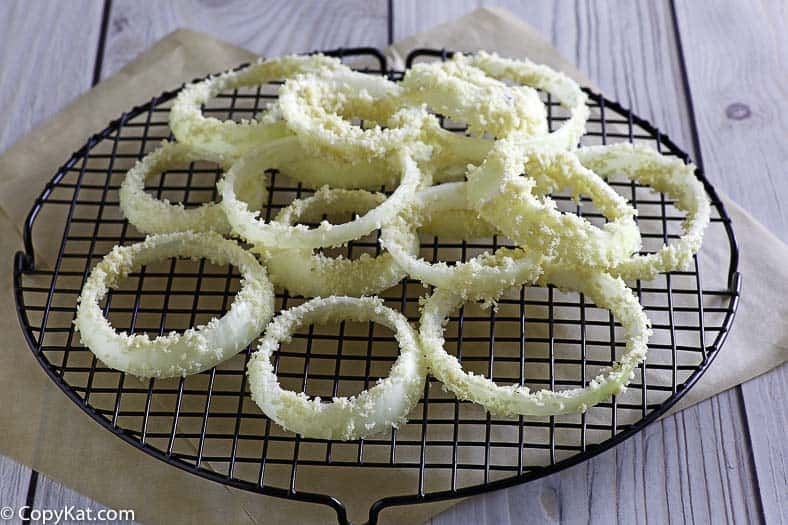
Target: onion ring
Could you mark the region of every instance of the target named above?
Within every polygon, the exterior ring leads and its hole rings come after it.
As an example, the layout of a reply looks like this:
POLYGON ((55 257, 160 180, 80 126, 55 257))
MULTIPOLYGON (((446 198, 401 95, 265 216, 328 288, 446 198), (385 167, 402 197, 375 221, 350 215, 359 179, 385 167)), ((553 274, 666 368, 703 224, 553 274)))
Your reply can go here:
POLYGON ((405 97, 418 103, 427 105, 434 110, 454 120, 467 122, 469 132, 482 136, 487 133, 500 138, 517 131, 528 136, 543 135, 548 132, 545 107, 535 89, 525 86, 510 87, 464 61, 452 60, 441 62, 422 63, 412 66, 406 73, 401 84, 405 89, 405 97))
MULTIPOLYGON (((308 297, 336 295, 359 296, 376 294, 399 283, 406 275, 394 262, 391 254, 385 252, 373 257, 366 253, 354 260, 339 257, 335 258, 309 251, 273 248, 260 250, 272 281, 292 293, 308 297)), ((287 225, 303 222, 315 222, 321 220, 324 213, 365 212, 378 206, 387 199, 384 194, 367 192, 362 190, 346 190, 324 188, 308 198, 298 199, 280 211, 275 221, 287 225)), ((388 232, 391 227, 387 224, 381 228, 388 236, 397 239, 398 245, 408 253, 417 254, 419 249, 419 238, 410 230, 388 232)))
POLYGON ((416 333, 403 315, 387 307, 377 298, 355 298, 335 296, 327 298, 317 298, 283 312, 269 324, 256 352, 251 357, 247 370, 252 398, 267 416, 286 429, 310 438, 341 440, 364 438, 405 422, 409 412, 419 400, 426 380, 424 360, 416 333), (331 403, 323 403, 319 397, 310 399, 306 394, 283 390, 278 381, 270 358, 282 341, 288 340, 297 328, 308 324, 347 319, 358 321, 371 321, 388 327, 394 331, 401 352, 392 367, 388 377, 379 381, 375 386, 352 397, 335 397, 331 403))
POLYGON ((431 148, 420 140, 426 123, 437 120, 422 107, 402 106, 402 87, 384 77, 365 74, 353 71, 339 70, 327 75, 301 75, 287 81, 280 91, 279 102, 283 117, 308 150, 316 156, 343 160, 352 164, 362 159, 382 159, 406 146, 412 149, 415 156, 421 160, 429 156, 431 148), (345 116, 356 117, 376 123, 374 127, 355 127, 345 116), (387 125, 386 129, 381 129, 381 124, 387 125))
MULTIPOLYGON (((575 81, 563 74, 548 67, 525 60, 508 59, 482 51, 473 55, 454 54, 451 60, 443 63, 420 64, 412 68, 436 69, 445 73, 456 71, 467 71, 471 67, 482 71, 492 79, 500 81, 512 80, 524 87, 539 89, 546 92, 569 111, 570 116, 558 129, 550 133, 535 133, 529 129, 519 132, 515 129, 500 129, 509 132, 497 138, 510 138, 532 148, 548 147, 569 150, 576 148, 585 130, 585 124, 589 117, 588 98, 575 81), (453 62, 457 67, 442 65, 453 62)), ((434 180, 440 182, 462 180, 466 164, 478 164, 482 162, 493 145, 493 141, 447 133, 437 134, 433 131, 433 148, 434 180)), ((436 90, 443 89, 455 105, 467 108, 459 117, 472 121, 478 119, 470 109, 474 104, 471 94, 480 92, 478 88, 460 78, 452 79, 442 77, 443 87, 426 83, 436 90)), ((450 104, 442 102, 439 98, 430 103, 443 107, 443 112, 451 110, 450 104)), ((502 108, 485 119, 506 119, 502 108)), ((482 106, 482 115, 489 111, 482 106)), ((436 97, 426 94, 431 99, 436 97)))
POLYGON ((541 90, 547 93, 571 113, 569 118, 556 130, 546 135, 534 137, 522 137, 528 144, 553 147, 568 150, 572 150, 576 148, 581 137, 585 131, 585 126, 590 113, 587 103, 587 97, 576 82, 564 74, 544 65, 534 63, 526 59, 518 60, 500 57, 498 54, 481 51, 475 54, 466 56, 459 53, 453 55, 452 60, 468 63, 495 79, 500 80, 510 79, 520 84, 541 90))
POLYGON ((702 183, 695 176, 695 167, 675 158, 667 157, 650 148, 625 143, 606 146, 582 147, 576 153, 580 162, 603 177, 621 174, 634 181, 666 194, 675 200, 677 208, 688 213, 683 225, 683 235, 674 242, 664 246, 656 252, 643 255, 637 254, 608 270, 613 276, 620 276, 626 280, 652 280, 658 273, 684 269, 690 265, 694 256, 700 248, 704 232, 710 221, 710 202, 702 183))
POLYGON ((291 134, 286 125, 281 119, 276 106, 253 120, 225 121, 203 115, 201 105, 224 90, 242 87, 260 85, 274 81, 286 79, 305 72, 321 72, 348 69, 338 59, 318 54, 308 56, 294 55, 260 61, 238 70, 231 71, 185 86, 175 99, 169 115, 170 128, 179 142, 187 144, 204 154, 211 154, 227 161, 237 157, 253 146, 291 134))
MULTIPOLYGON (((473 55, 454 54, 448 63, 458 64, 456 68, 435 63, 424 66, 442 68, 443 72, 467 70, 472 67, 482 71, 491 78, 499 81, 512 80, 524 87, 539 89, 549 94, 570 113, 570 117, 556 130, 550 133, 534 133, 530 128, 519 132, 515 129, 501 129, 509 133, 497 138, 509 138, 533 149, 546 147, 570 150, 575 149, 585 130, 585 124, 589 116, 587 97, 576 82, 567 76, 546 66, 535 64, 527 60, 518 60, 502 58, 495 54, 481 52, 473 55)), ((466 164, 480 165, 494 145, 493 141, 459 135, 447 132, 435 133, 432 126, 427 126, 428 130, 433 130, 433 152, 434 181, 439 182, 464 180, 466 164)), ((459 78, 452 80, 446 78, 441 81, 446 83, 453 100, 461 106, 470 104, 463 99, 463 90, 468 97, 479 89, 459 78)), ((464 111, 466 119, 475 120, 473 111, 464 111)), ((452 109, 445 102, 444 112, 452 109)), ((492 185, 500 180, 494 179, 487 184, 492 185)), ((440 85, 432 88, 440 90, 440 85)), ((501 115, 502 111, 493 115, 501 115)))
MULTIPOLYGON (((184 144, 163 141, 160 147, 139 160, 126 175, 119 190, 119 202, 124 215, 140 232, 148 234, 170 233, 180 231, 215 231, 224 235, 230 234, 230 225, 222 208, 217 202, 206 203, 196 208, 187 209, 181 203, 173 204, 168 199, 159 200, 144 191, 145 180, 154 175, 183 164, 200 160, 217 161, 196 152, 184 144)), ((258 181, 245 188, 244 196, 256 210, 262 204, 265 194, 265 187, 258 181)))
POLYGON ((406 232, 415 229, 424 218, 435 214, 449 216, 467 208, 467 200, 465 194, 465 183, 456 182, 430 187, 417 194, 418 205, 407 214, 402 214, 389 227, 384 229, 381 238, 381 244, 391 255, 399 266, 411 277, 433 286, 453 290, 464 298, 485 299, 494 298, 502 292, 519 283, 533 282, 541 273, 541 255, 528 253, 520 249, 500 249, 493 254, 485 253, 473 258, 466 262, 458 262, 451 266, 444 262, 430 263, 410 252, 407 245, 402 245, 392 232, 406 232))
POLYGON ((340 246, 352 240, 360 238, 381 227, 398 214, 410 201, 418 188, 424 181, 424 175, 406 147, 392 155, 391 163, 400 170, 401 178, 399 186, 382 204, 350 222, 335 226, 324 220, 319 226, 311 229, 303 225, 292 226, 278 222, 263 222, 258 219, 259 212, 249 210, 248 205, 237 197, 237 187, 244 187, 253 180, 262 176, 263 170, 278 168, 297 158, 302 152, 294 136, 267 143, 250 151, 232 165, 217 186, 222 196, 221 203, 234 232, 248 242, 262 248, 314 249, 322 247, 340 246))
POLYGON ((155 377, 159 378, 185 376, 206 370, 232 357, 256 338, 273 315, 274 303, 274 292, 265 270, 251 253, 247 252, 236 243, 211 232, 196 234, 191 231, 148 236, 145 241, 127 246, 116 246, 94 267, 81 292, 75 322, 83 343, 107 366, 141 377, 155 377), (124 332, 116 332, 103 313, 99 303, 111 288, 121 279, 145 265, 169 257, 206 258, 217 264, 232 264, 239 268, 243 276, 240 289, 227 313, 219 319, 215 318, 205 325, 189 328, 181 334, 174 332, 153 338, 143 334, 128 335, 124 332))
POLYGON ((447 322, 450 312, 463 304, 465 300, 462 296, 446 289, 438 289, 425 303, 420 322, 420 336, 430 372, 461 400, 469 400, 484 406, 491 414, 508 415, 549 416, 582 412, 611 396, 622 392, 633 376, 635 368, 646 358, 648 338, 651 332, 648 321, 638 300, 621 279, 599 272, 547 265, 541 284, 550 283, 562 289, 577 291, 587 295, 598 307, 608 308, 623 327, 626 339, 626 349, 620 360, 607 371, 598 375, 584 387, 560 391, 542 390, 534 392, 524 385, 498 386, 490 379, 463 370, 461 363, 444 349, 443 325, 447 322))
POLYGON ((572 151, 524 148, 515 141, 503 139, 498 141, 482 165, 468 172, 467 192, 470 205, 476 209, 482 217, 522 247, 536 251, 563 264, 570 264, 587 267, 608 268, 628 258, 640 248, 640 234, 634 219, 636 211, 598 175, 583 166, 572 151), (559 211, 551 198, 538 195, 563 188, 571 187, 576 196, 581 192, 589 195, 593 203, 610 222, 598 228, 580 216, 559 211), (527 177, 519 176, 524 167, 527 177))

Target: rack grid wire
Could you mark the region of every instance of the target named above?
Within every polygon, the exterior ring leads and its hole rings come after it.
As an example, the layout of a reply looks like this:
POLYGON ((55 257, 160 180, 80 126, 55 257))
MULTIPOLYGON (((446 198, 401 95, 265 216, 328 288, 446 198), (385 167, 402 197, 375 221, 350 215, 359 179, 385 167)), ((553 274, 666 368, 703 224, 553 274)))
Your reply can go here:
MULTIPOLYGON (((130 165, 170 136, 166 115, 178 88, 130 110, 93 137, 61 167, 36 200, 24 226, 24 250, 15 255, 14 287, 20 323, 32 352, 51 379, 94 420, 130 444, 166 462, 216 482, 259 493, 326 505, 333 510, 339 523, 350 523, 345 497, 327 478, 392 470, 383 494, 370 490, 366 523, 375 524, 385 508, 468 496, 532 480, 583 461, 619 443, 665 413, 694 384, 720 350, 735 315, 739 296, 738 250, 729 217, 711 185, 698 169, 714 207, 709 235, 724 247, 724 262, 710 266, 697 256, 692 270, 661 275, 655 281, 631 283, 654 326, 647 360, 626 392, 579 415, 542 418, 493 416, 474 404, 458 401, 431 377, 407 424, 384 435, 348 443, 301 438, 274 425, 251 401, 244 372, 251 348, 212 370, 178 380, 140 380, 106 367, 81 345, 73 326, 77 296, 93 265, 115 245, 139 241, 144 237, 124 220, 117 201, 117 188, 130 165), (57 227, 34 228, 44 219, 57 227)), ((597 308, 580 294, 539 287, 521 287, 505 297, 492 309, 466 303, 447 325, 447 350, 458 356, 464 367, 502 382, 554 389, 580 386, 617 358, 624 346, 619 327, 608 311, 597 308)), ((161 334, 203 322, 226 311, 239 285, 239 275, 230 267, 173 259, 141 269, 112 290, 102 307, 115 327, 138 333, 161 334)), ((284 387, 326 397, 355 394, 386 375, 398 352, 392 332, 371 323, 344 323, 304 327, 274 357, 284 387)), ((646 143, 688 162, 688 157, 665 135, 620 105, 586 89, 592 111, 584 145, 623 141, 646 143)), ((646 251, 679 236, 683 216, 666 196, 624 179, 611 178, 609 182, 637 208, 646 251)), ((214 165, 199 162, 155 176, 145 188, 155 195, 192 206, 216 198, 215 182, 222 172, 214 165)), ((228 119, 253 118, 276 94, 276 85, 221 93, 204 108, 206 114, 228 119)), ((505 238, 450 240, 422 236, 422 255, 433 260, 458 261, 509 243, 505 238)), ((312 192, 277 172, 268 172, 268 200, 263 208, 267 220, 293 199, 312 192)), ((417 281, 407 280, 382 294, 385 302, 417 323, 419 300, 427 291, 417 281)), ((403 72, 388 70, 384 56, 373 47, 326 51, 349 62, 365 64, 364 72, 400 80, 403 72)), ((326 253, 351 257, 378 253, 377 233, 326 253)), ((575 203, 569 194, 556 194, 558 205, 600 224, 605 221, 586 198, 575 203)), ((452 54, 444 50, 414 50, 406 62, 446 59, 452 54)), ((561 107, 544 94, 551 130, 567 117, 561 107)), ((277 288, 277 308, 291 307, 305 300, 277 288)), ((445 128, 463 132, 461 125, 444 122, 445 128)))

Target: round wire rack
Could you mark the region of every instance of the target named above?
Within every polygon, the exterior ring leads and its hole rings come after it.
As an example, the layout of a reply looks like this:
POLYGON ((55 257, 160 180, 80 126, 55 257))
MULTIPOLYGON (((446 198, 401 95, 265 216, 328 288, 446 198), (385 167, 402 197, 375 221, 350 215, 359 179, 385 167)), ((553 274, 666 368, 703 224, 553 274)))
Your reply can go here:
MULTIPOLYGON (((730 220, 712 185, 697 171, 714 206, 706 243, 716 249, 697 255, 693 269, 659 276, 655 281, 631 283, 654 326, 647 359, 626 392, 581 414, 555 417, 493 417, 475 404, 458 401, 431 378, 408 423, 388 434, 348 443, 301 438, 272 424, 250 399, 244 372, 250 349, 210 371, 181 379, 143 381, 106 367, 82 346, 73 328, 77 296, 93 265, 116 244, 140 241, 144 237, 125 221, 119 208, 117 190, 131 164, 170 136, 166 115, 178 88, 130 110, 93 137, 60 168, 33 205, 24 227, 24 250, 15 254, 14 289, 20 323, 32 352, 51 379, 95 421, 130 444, 163 461, 210 480, 257 493, 321 504, 332 508, 339 523, 354 521, 378 522, 382 510, 392 507, 468 496, 529 481, 579 463, 619 443, 665 413, 697 381, 720 350, 736 312, 740 290, 737 247, 730 220)), ((608 311, 597 308, 580 294, 530 286, 513 291, 492 310, 467 303, 447 325, 447 350, 456 354, 466 368, 503 382, 555 389, 582 385, 624 350, 619 327, 608 311)), ((102 306, 116 328, 156 334, 180 330, 225 312, 240 284, 234 268, 174 259, 143 268, 112 291, 102 306)), ((323 397, 357 393, 387 373, 398 351, 393 335, 378 325, 345 322, 334 325, 305 327, 274 356, 283 386, 323 397)), ((592 112, 584 145, 626 141, 649 144, 666 154, 689 159, 666 135, 618 104, 586 89, 592 112)), ((646 251, 680 235, 683 216, 666 196, 622 178, 608 181, 635 205, 646 251)), ((214 199, 220 170, 208 163, 194 163, 153 178, 146 189, 159 197, 194 205, 214 199)), ((223 92, 204 107, 205 114, 228 119, 253 118, 276 94, 276 85, 223 92)), ((458 261, 508 243, 502 238, 461 241, 422 236, 422 255, 433 260, 458 261)), ((388 69, 383 54, 370 47, 326 52, 373 73, 399 80, 403 72, 388 69)), ((418 282, 407 280, 382 294, 386 303, 418 322, 418 299, 427 292, 418 282)), ((275 172, 270 172, 266 218, 309 190, 275 172)), ((604 220, 587 200, 573 201, 569 194, 553 195, 559 206, 601 224, 604 220)), ((378 251, 377 233, 330 253, 352 257, 378 251)), ((551 130, 567 117, 560 106, 544 94, 551 130)), ((406 62, 447 59, 447 51, 415 50, 406 62)), ((288 308, 304 300, 277 289, 277 308, 288 308)), ((444 128, 464 132, 462 124, 444 121, 444 128)))

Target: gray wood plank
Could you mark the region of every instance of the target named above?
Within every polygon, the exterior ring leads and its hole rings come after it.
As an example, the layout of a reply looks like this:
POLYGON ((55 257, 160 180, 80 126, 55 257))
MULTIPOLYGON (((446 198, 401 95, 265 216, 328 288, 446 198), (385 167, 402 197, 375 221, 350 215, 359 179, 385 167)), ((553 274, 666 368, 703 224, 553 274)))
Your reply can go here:
POLYGON ((757 523, 761 519, 753 491, 754 480, 749 463, 749 446, 746 428, 741 423, 741 406, 735 389, 689 408, 674 416, 646 428, 643 432, 600 456, 544 479, 467 500, 431 520, 431 525, 465 524, 610 523, 757 523))
POLYGON ((80 0, 67 3, 42 0, 14 0, 0 3, 0 35, 2 42, 0 49, 0 105, 3 109, 3 117, 0 121, 0 153, 38 124, 59 110, 90 87, 97 47, 103 3, 90 0, 80 0))
MULTIPOLYGON (((89 0, 78 0, 68 4, 36 0, 32 1, 17 0, 0 3, 0 34, 2 38, 0 49, 0 105, 5 109, 0 123, 0 152, 4 150, 41 122, 61 109, 90 87, 96 55, 102 11, 102 3, 89 0)), ((30 469, 8 458, 0 456, 0 503, 15 508, 23 506, 26 500, 31 473, 30 469)), ((9 523, 19 523, 16 518, 9 523)))
MULTIPOLYGON (((784 29, 788 18, 785 2, 771 1, 744 3, 727 0, 709 4, 679 0, 675 6, 685 57, 691 94, 695 109, 706 173, 715 182, 784 240, 788 240, 788 209, 782 199, 788 192, 788 184, 784 168, 788 155, 784 139, 788 134, 788 96, 784 88, 788 80, 788 61, 785 55, 788 39, 784 29)), ((768 523, 785 523, 788 491, 787 447, 784 438, 788 423, 788 413, 784 405, 787 371, 784 367, 741 386, 743 404, 749 428, 763 514, 768 523)))
POLYGON ((785 438, 788 427, 788 407, 784 404, 788 396, 788 365, 784 365, 766 374, 741 386, 752 446, 754 462, 760 489, 760 495, 766 523, 783 524, 788 522, 788 508, 785 503, 788 496, 788 446, 785 438))
POLYGON ((785 164, 788 159, 786 140, 788 133, 788 94, 784 88, 788 83, 788 35, 785 30, 788 19, 787 3, 776 0, 743 3, 733 0, 710 3, 678 0, 676 7, 707 176, 782 239, 788 242, 788 208, 783 199, 788 193, 788 179, 785 175, 785 164))
POLYGON ((357 46, 376 46, 382 48, 386 46, 388 12, 386 0, 363 2, 351 0, 299 2, 284 0, 242 0, 196 4, 190 1, 162 2, 151 0, 118 0, 113 2, 106 47, 104 75, 110 75, 168 33, 182 27, 205 32, 220 39, 239 45, 257 53, 271 56, 322 49, 357 46))
POLYGON ((534 2, 525 3, 514 0, 445 0, 441 2, 422 2, 418 0, 394 0, 394 39, 399 40, 439 24, 452 20, 480 7, 503 7, 539 30, 563 56, 575 62, 597 83, 604 93, 636 111, 639 115, 649 119, 687 149, 691 148, 691 143, 684 96, 681 89, 677 51, 672 33, 671 20, 667 2, 622 2, 617 0, 534 2))
MULTIPOLYGON (((509 490, 472 499, 434 519, 432 523, 537 523, 554 522, 643 523, 760 521, 757 492, 741 400, 736 389, 709 400, 655 425, 610 452, 554 476, 509 490), (511 519, 504 519, 490 510, 500 504, 505 493, 511 519)), ((563 2, 547 3, 491 2, 510 10, 540 30, 566 56, 574 60, 607 93, 651 121, 690 151, 692 143, 670 10, 668 2, 603 2, 563 2)), ((400 38, 461 15, 482 3, 459 1, 439 5, 397 0, 394 11, 395 37, 400 38)))
MULTIPOLYGON (((393 0, 393 41, 398 41, 428 29, 432 27, 449 21, 459 17, 483 5, 482 0, 444 0, 440 2, 420 2, 416 0, 393 0)), ((535 9, 541 9, 537 5, 535 9)))
MULTIPOLYGON (((31 470, 25 466, 9 458, 0 456, 0 506, 5 507, 9 507, 15 511, 25 504, 31 474, 31 470)), ((10 523, 17 523, 21 521, 14 518, 7 521, 10 523)))
POLYGON ((118 519, 118 517, 130 517, 134 515, 133 509, 115 509, 111 511, 104 506, 71 490, 60 483, 41 476, 33 505, 33 509, 61 511, 71 507, 71 515, 76 519, 63 519, 64 523, 74 523, 96 521, 100 523, 126 524, 131 525, 136 522, 128 519, 118 519), (86 518, 80 519, 80 511, 86 518), (93 519, 87 519, 88 513, 93 519), (115 514, 107 514, 109 510, 115 514))

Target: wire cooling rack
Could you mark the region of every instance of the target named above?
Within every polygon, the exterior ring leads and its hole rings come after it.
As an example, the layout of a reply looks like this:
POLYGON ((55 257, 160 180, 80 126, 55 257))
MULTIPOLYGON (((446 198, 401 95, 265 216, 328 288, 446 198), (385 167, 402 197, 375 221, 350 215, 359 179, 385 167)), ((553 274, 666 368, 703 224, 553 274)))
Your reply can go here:
MULTIPOLYGON (((407 424, 389 434, 349 443, 299 438, 269 421, 250 400, 244 374, 249 349, 213 370, 183 379, 142 381, 105 367, 80 343, 72 325, 78 293, 92 266, 115 245, 143 239, 123 218, 118 206, 118 185, 133 162, 168 138, 167 109, 179 90, 173 90, 125 113, 92 138, 57 171, 33 206, 24 227, 24 250, 15 255, 14 287, 20 322, 31 350, 51 379, 95 421, 133 446, 191 473, 248 491, 326 505, 341 524, 357 518, 375 524, 385 508, 467 496, 528 481, 576 464, 619 443, 662 415, 694 384, 720 350, 735 314, 739 296, 738 251, 728 215, 712 187, 698 170, 713 204, 713 217, 705 243, 718 249, 696 256, 694 268, 632 285, 654 326, 648 357, 627 392, 580 415, 541 418, 493 417, 474 404, 459 402, 431 379, 407 424)), ((623 348, 620 328, 607 310, 598 309, 581 295, 532 286, 515 291, 492 310, 465 304, 447 326, 447 350, 459 356, 466 368, 493 377, 497 382, 526 384, 535 389, 577 387, 613 361, 623 348)), ((238 288, 240 279, 233 269, 202 262, 167 260, 127 277, 102 306, 116 328, 155 334, 182 329, 224 313, 238 288)), ((323 396, 355 394, 386 374, 398 351, 392 334, 373 324, 349 323, 305 327, 274 357, 283 386, 323 396)), ((667 136, 616 103, 587 90, 592 113, 584 143, 641 142, 686 160, 687 156, 667 136)), ((608 181, 637 207, 646 250, 678 236, 683 216, 668 198, 626 179, 608 181)), ((215 199, 216 166, 195 162, 149 181, 148 192, 190 205, 215 199)), ((206 114, 229 119, 251 118, 275 96, 276 85, 221 93, 204 108, 206 114)), ((421 237, 424 257, 453 262, 505 244, 507 239, 456 240, 421 237)), ((408 280, 382 294, 387 304, 418 321, 418 298, 427 292, 419 283, 408 280)), ((272 171, 265 217, 310 191, 272 171)), ((366 72, 401 79, 401 72, 387 70, 385 57, 373 48, 329 51, 353 64, 367 64, 366 72)), ((560 206, 600 223, 604 220, 588 201, 575 202, 567 195, 554 195, 560 206)), ((379 250, 375 234, 332 252, 351 257, 379 250)), ((545 95, 551 129, 567 117, 561 108, 545 95)), ((446 59, 446 51, 416 50, 407 61, 446 59)), ((304 300, 278 289, 277 306, 284 309, 304 300)), ((463 132, 462 126, 446 122, 445 127, 463 132)))

